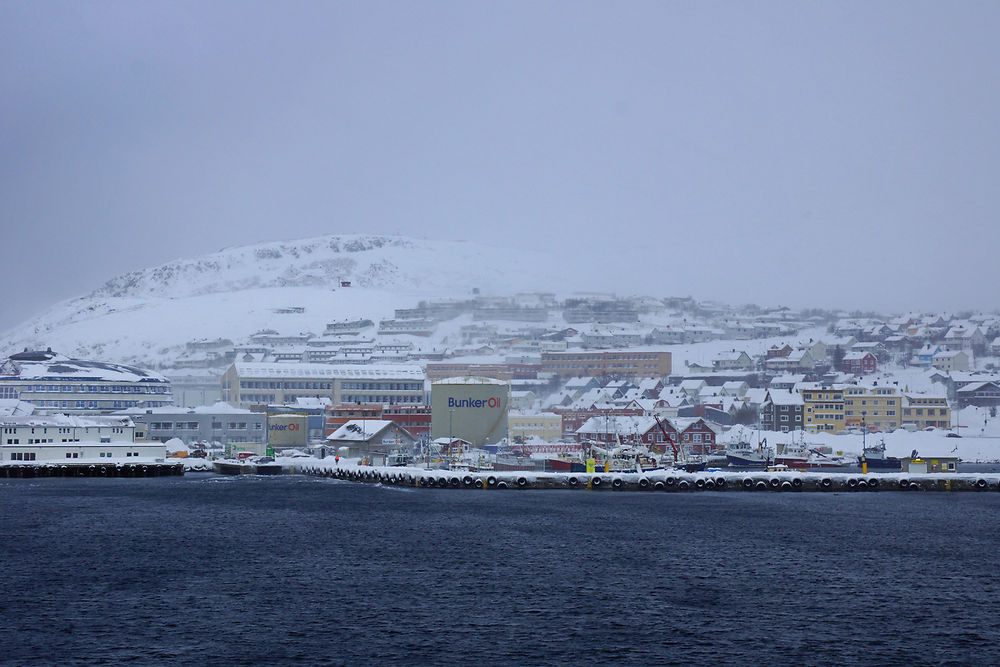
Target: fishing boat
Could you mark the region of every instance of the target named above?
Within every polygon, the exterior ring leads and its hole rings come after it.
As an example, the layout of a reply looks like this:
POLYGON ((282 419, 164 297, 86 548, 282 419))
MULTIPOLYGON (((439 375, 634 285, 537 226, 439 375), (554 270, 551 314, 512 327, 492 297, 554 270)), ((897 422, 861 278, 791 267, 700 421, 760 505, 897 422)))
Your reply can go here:
POLYGON ((748 469, 764 469, 772 463, 772 450, 768 448, 766 438, 755 446, 749 442, 742 441, 731 447, 727 448, 725 454, 728 467, 748 469))
POLYGON ((704 471, 708 465, 708 459, 703 456, 699 456, 689 455, 681 443, 675 443, 671 435, 666 430, 663 424, 659 419, 657 415, 653 414, 654 418, 658 427, 663 435, 664 440, 670 447, 672 451, 671 454, 665 453, 660 459, 661 467, 670 468, 687 472, 695 472, 704 471))
POLYGON ((803 440, 779 446, 781 450, 774 458, 774 464, 784 465, 792 469, 829 468, 842 468, 854 466, 854 459, 830 454, 823 452, 821 446, 808 444, 803 440))
POLYGON ((895 457, 886 456, 885 452, 886 450, 884 439, 880 439, 879 443, 869 446, 863 444, 863 451, 862 455, 858 457, 858 464, 867 464, 867 468, 882 470, 901 470, 901 462, 899 458, 895 457))
POLYGON ((798 468, 807 467, 812 458, 813 454, 812 450, 803 443, 791 443, 784 445, 779 445, 780 452, 775 455, 774 460, 774 465, 784 465, 793 468, 798 468))

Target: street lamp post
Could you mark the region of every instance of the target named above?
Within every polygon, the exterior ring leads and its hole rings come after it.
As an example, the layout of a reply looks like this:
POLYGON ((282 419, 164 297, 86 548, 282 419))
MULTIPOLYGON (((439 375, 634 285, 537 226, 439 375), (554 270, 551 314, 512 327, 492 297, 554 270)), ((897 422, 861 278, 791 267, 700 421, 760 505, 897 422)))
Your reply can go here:
POLYGON ((861 420, 863 440, 863 446, 861 456, 861 460, 862 474, 867 474, 867 462, 865 450, 866 448, 866 437, 867 433, 866 418, 866 414, 863 410, 861 420))
POLYGON ((456 409, 452 408, 449 408, 449 450, 452 448, 454 440, 453 439, 453 415, 456 409))

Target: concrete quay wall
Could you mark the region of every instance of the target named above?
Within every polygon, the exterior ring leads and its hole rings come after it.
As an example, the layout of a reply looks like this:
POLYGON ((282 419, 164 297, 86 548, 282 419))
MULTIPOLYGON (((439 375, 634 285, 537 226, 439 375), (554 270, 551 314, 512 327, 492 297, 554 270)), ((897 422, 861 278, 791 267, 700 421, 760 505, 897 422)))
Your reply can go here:
POLYGON ((688 492, 700 491, 811 492, 904 491, 1000 491, 1000 475, 948 473, 909 475, 902 473, 873 473, 863 474, 786 471, 710 472, 687 473, 682 471, 658 470, 644 473, 548 473, 505 471, 428 470, 423 468, 340 465, 308 465, 297 469, 301 473, 358 482, 426 488, 449 489, 517 490, 538 489, 688 492))

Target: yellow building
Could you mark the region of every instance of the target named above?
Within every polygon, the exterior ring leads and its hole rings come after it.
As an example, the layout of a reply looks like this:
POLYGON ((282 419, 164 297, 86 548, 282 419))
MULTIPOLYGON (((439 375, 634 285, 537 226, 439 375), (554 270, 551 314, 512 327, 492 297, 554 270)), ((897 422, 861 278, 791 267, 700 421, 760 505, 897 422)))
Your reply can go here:
POLYGON ((548 442, 555 442, 560 440, 562 436, 562 416, 557 414, 548 412, 538 413, 519 412, 511 411, 508 416, 508 428, 512 440, 516 441, 520 439, 527 440, 534 436, 548 442))
POLYGON ((912 394, 908 393, 903 396, 902 407, 902 423, 913 424, 919 429, 931 427, 940 428, 951 428, 951 414, 947 399, 944 395, 924 394, 912 394))
POLYGON ((800 386, 800 391, 803 398, 803 406, 804 428, 811 432, 824 431, 837 432, 845 429, 845 392, 844 385, 822 385, 818 383, 807 383, 800 386))
POLYGON ((898 429, 902 422, 902 404, 903 398, 897 387, 870 386, 849 386, 844 389, 844 423, 847 428, 861 428, 863 423, 868 430, 891 431, 898 429))

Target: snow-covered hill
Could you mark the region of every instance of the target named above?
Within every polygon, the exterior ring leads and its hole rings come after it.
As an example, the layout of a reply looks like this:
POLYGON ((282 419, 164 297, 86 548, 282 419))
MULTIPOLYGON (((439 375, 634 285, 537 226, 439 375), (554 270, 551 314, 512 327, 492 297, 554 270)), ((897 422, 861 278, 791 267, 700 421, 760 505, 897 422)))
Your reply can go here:
POLYGON ((109 281, 88 297, 92 299, 128 297, 167 297, 178 298, 255 289, 296 287, 335 288, 342 281, 350 281, 355 288, 403 290, 434 295, 468 294, 470 287, 501 288, 510 293, 509 284, 523 277, 522 285, 555 281, 546 279, 544 259, 528 251, 494 248, 461 241, 431 241, 385 236, 340 235, 231 248, 210 255, 173 262, 153 268, 121 275, 109 281))
POLYGON ((567 277, 550 259, 529 251, 496 248, 460 241, 432 241, 383 236, 343 235, 229 248, 210 255, 178 261, 116 277, 88 295, 62 302, 4 334, 1 343, 3 356, 23 348, 49 347, 71 356, 163 366, 190 340, 224 338, 239 341, 266 327, 288 335, 304 332, 322 333, 328 322, 359 317, 378 318, 392 317, 394 308, 413 307, 420 299, 468 296, 477 288, 484 294, 510 294, 524 290, 554 289, 566 283, 567 277))

